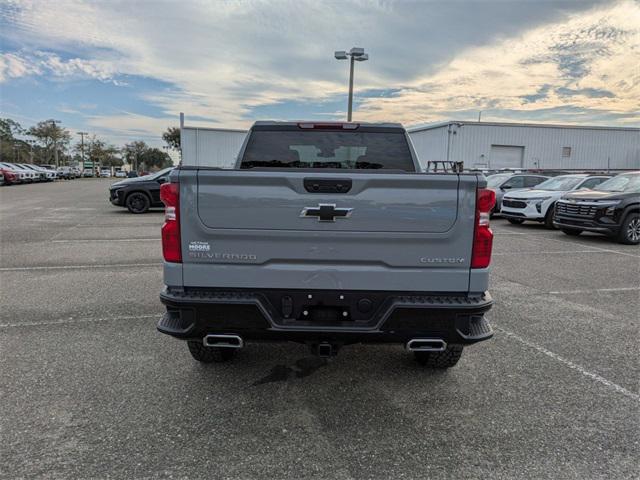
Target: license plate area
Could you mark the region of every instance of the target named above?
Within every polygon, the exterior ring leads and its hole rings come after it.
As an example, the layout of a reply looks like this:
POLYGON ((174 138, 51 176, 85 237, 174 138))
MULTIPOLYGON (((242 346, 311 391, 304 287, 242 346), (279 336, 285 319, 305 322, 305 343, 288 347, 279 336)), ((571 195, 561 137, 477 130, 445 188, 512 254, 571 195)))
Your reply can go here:
POLYGON ((375 325, 378 319, 378 312, 387 299, 386 295, 374 295, 357 292, 315 291, 289 291, 275 292, 268 294, 267 299, 275 323, 284 326, 325 326, 348 327, 367 327, 375 325))

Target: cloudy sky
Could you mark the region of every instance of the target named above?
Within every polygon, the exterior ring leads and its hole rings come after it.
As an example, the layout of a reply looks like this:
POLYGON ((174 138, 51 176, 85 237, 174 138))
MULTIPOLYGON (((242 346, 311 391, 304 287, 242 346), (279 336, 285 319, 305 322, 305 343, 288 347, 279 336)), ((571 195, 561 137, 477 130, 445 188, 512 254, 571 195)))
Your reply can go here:
POLYGON ((139 137, 155 145, 166 126, 177 124, 178 112, 185 111, 188 123, 244 129, 257 119, 344 119, 349 63, 333 59, 333 51, 362 46, 370 54, 370 61, 356 64, 356 99, 354 119, 398 121, 410 125, 450 119, 472 120, 483 110, 483 120, 496 120, 605 125, 640 126, 640 1, 417 1, 214 1, 22 1, 0 0, 0 116, 13 118, 28 126, 40 119, 57 118, 70 128, 88 130, 119 144, 139 137))

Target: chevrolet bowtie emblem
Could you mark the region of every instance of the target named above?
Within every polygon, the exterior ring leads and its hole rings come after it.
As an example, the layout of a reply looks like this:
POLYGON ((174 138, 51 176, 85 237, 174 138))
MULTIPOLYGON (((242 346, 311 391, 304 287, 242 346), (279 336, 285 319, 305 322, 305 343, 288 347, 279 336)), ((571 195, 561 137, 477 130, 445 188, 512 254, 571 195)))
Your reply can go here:
POLYGON ((335 222, 335 218, 346 218, 350 216, 352 212, 353 208, 336 208, 336 204, 320 204, 316 207, 305 207, 301 212, 300 217, 316 217, 319 222, 335 222))

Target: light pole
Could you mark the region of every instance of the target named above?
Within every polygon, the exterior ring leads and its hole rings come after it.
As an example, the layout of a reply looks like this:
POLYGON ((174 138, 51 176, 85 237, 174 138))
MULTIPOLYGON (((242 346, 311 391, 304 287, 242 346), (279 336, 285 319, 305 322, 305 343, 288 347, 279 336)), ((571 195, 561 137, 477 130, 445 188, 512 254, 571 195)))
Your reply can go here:
POLYGON ((85 167, 84 146, 84 136, 89 134, 87 133, 89 132, 77 132, 77 134, 81 136, 81 155, 82 167, 83 171, 85 167))
POLYGON ((29 144, 30 148, 30 162, 32 165, 34 160, 33 153, 33 148, 35 141, 36 140, 31 140, 29 139, 25 141, 29 144))
POLYGON ((350 56, 350 69, 349 86, 348 109, 348 116, 347 121, 351 122, 352 118, 353 89, 354 65, 354 61, 365 61, 369 59, 368 54, 364 53, 364 48, 354 47, 348 52, 344 51, 335 51, 334 55, 337 60, 345 60, 350 56))
POLYGON ((58 163, 58 155, 57 142, 56 127, 57 127, 56 123, 61 123, 61 121, 51 119, 53 120, 49 120, 49 122, 52 126, 54 142, 54 157, 55 161, 56 169, 59 167, 58 163))

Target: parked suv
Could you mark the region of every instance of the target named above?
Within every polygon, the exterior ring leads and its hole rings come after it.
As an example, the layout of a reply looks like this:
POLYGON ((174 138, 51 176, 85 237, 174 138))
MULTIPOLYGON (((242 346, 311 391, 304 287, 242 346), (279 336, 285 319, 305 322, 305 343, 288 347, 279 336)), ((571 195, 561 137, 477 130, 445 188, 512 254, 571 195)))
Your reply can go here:
POLYGON ((2 185, 12 185, 20 182, 18 175, 14 170, 4 166, 0 163, 0 176, 2 179, 2 185))
POLYGON ((18 164, 21 166, 36 172, 39 176, 41 181, 53 181, 56 177, 55 172, 45 169, 37 165, 25 164, 18 164))
POLYGON ((640 244, 640 171, 618 175, 600 184, 593 190, 587 190, 569 193, 557 202, 555 212, 554 225, 568 235, 574 236, 586 231, 604 234, 616 239, 619 243, 630 244, 640 244))
POLYGON ((551 178, 541 183, 534 188, 505 194, 503 198, 501 214, 512 224, 520 224, 527 220, 532 221, 543 222, 547 228, 553 228, 553 215, 556 202, 565 194, 571 191, 593 188, 611 177, 607 176, 590 176, 586 174, 575 174, 573 175, 563 175, 551 178))
POLYGON ((14 173, 16 177, 18 183, 30 183, 34 181, 39 176, 33 171, 17 165, 5 162, 0 162, 0 167, 8 170, 14 173))
POLYGON ((518 174, 504 173, 498 173, 487 177, 487 182, 488 188, 494 190, 496 197, 496 204, 493 213, 501 213, 502 200, 505 193, 517 190, 534 187, 550 177, 539 175, 518 174))
POLYGON ((122 180, 112 184, 109 190, 109 199, 112 204, 117 206, 126 207, 132 213, 138 214, 147 212, 151 207, 162 207, 163 204, 160 198, 160 188, 162 184, 168 181, 169 174, 174 167, 170 167, 153 174, 122 180))
POLYGON ((75 177, 75 172, 68 166, 59 166, 57 170, 57 174, 58 178, 70 179, 74 179, 75 177))

